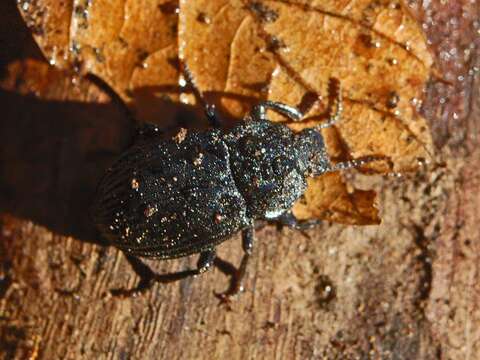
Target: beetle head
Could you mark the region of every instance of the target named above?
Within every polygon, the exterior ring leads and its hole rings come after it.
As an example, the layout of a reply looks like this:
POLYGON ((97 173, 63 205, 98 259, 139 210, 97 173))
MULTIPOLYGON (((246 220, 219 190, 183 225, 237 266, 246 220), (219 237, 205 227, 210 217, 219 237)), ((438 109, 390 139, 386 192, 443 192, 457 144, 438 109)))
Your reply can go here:
POLYGON ((298 146, 305 165, 307 175, 312 176, 317 176, 332 170, 332 166, 325 144, 324 139, 319 129, 313 128, 308 128, 300 132, 297 136, 298 146))

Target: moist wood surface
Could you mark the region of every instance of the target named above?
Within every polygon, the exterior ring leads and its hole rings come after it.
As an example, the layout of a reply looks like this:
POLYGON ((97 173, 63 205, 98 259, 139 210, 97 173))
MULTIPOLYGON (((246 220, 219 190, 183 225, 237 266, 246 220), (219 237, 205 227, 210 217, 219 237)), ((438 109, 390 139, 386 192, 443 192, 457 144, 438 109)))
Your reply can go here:
MULTIPOLYGON (((439 72, 453 76, 452 85, 433 80, 426 95, 425 113, 432 125, 437 148, 435 163, 417 174, 401 178, 357 177, 353 181, 378 191, 383 224, 376 226, 357 227, 326 223, 304 233, 268 226, 259 230, 245 285, 246 291, 228 306, 222 305, 213 293, 226 289, 229 280, 217 269, 201 276, 166 285, 156 284, 150 292, 126 299, 111 297, 110 289, 134 287, 138 279, 120 251, 100 245, 88 217, 88 208, 98 179, 111 159, 129 144, 130 128, 118 106, 94 85, 80 79, 73 96, 71 79, 53 77, 55 95, 64 94, 64 101, 40 100, 26 93, 21 66, 18 70, 18 83, 2 84, 0 130, 2 142, 0 156, 0 358, 5 359, 255 359, 473 359, 480 358, 479 273, 480 255, 480 153, 477 146, 480 133, 479 79, 473 68, 479 65, 478 49, 472 46, 470 57, 442 58, 442 51, 454 48, 465 50, 479 38, 461 14, 479 10, 460 1, 454 6, 431 7, 419 12, 421 20, 436 19, 439 25, 426 27, 439 72), (459 21, 460 36, 440 32, 439 27, 453 17, 459 21)), ((42 58, 19 18, 12 0, 0 4, 1 76, 15 59, 42 58)), ((239 235, 219 247, 219 256, 238 265, 242 254, 239 235)), ((157 272, 170 272, 196 265, 196 257, 162 262, 148 261, 157 272)))

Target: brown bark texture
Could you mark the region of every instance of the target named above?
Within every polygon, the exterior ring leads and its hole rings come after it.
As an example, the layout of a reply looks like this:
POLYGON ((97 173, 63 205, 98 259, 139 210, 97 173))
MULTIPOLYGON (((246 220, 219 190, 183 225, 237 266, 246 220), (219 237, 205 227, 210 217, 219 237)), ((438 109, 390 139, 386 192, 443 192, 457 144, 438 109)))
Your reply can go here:
MULTIPOLYGON (((323 209, 320 217, 330 220, 304 232, 269 225, 259 229, 244 285, 246 290, 226 305, 214 295, 226 289, 230 280, 216 268, 202 275, 167 284, 156 284, 148 292, 125 298, 112 296, 111 289, 133 288, 140 280, 120 251, 102 243, 91 222, 88 211, 98 181, 112 160, 130 144, 133 129, 116 96, 98 82, 64 69, 57 58, 57 69, 48 64, 45 54, 68 43, 60 29, 50 29, 49 44, 33 40, 41 30, 40 25, 22 17, 14 1, 2 1, 0 5, 0 359, 480 359, 480 285, 477 277, 480 270, 480 77, 480 12, 478 2, 463 0, 439 2, 404 1, 400 6, 414 17, 424 31, 433 63, 430 79, 423 94, 421 113, 428 123, 433 141, 432 160, 416 172, 395 176, 349 172, 342 175, 353 189, 376 191, 381 225, 357 225, 377 222, 369 202, 366 212, 340 214, 338 208, 323 209)), ((136 114, 144 120, 155 114, 171 118, 174 112, 195 113, 189 106, 152 102, 150 93, 129 94, 124 85, 134 77, 110 78, 112 66, 92 68, 122 99, 135 98, 136 114)), ((146 261, 157 273, 168 273, 195 266, 195 256, 169 261, 146 261)), ((242 253, 238 234, 217 249, 220 257, 239 265, 242 253)), ((262 15, 266 31, 275 26, 274 15, 257 1, 249 9, 262 15)), ((347 126, 343 131, 343 139, 362 156, 362 145, 347 126)), ((221 99, 233 118, 243 107, 221 99)), ((176 2, 168 1, 159 8, 163 13, 175 14, 176 2)), ((418 152, 407 146, 394 165, 404 169, 401 155, 418 152)), ((202 11, 194 16, 202 24, 210 21, 202 11)), ((25 9, 39 1, 21 1, 19 6, 25 9)), ((195 45, 177 51, 186 58, 195 45)), ((208 87, 213 79, 199 79, 199 86, 208 87)), ((383 1, 359 2, 374 8, 383 1)), ((117 15, 112 13, 101 20, 107 23, 117 15)), ((289 1, 277 1, 283 6, 291 6, 289 1)), ((231 16, 230 21, 249 25, 231 16)), ((281 96, 296 96, 294 90, 281 96)), ((271 72, 273 61, 264 66, 271 72)), ((77 3, 76 14, 84 9, 77 3)), ((107 49, 115 55, 120 49, 107 49)))

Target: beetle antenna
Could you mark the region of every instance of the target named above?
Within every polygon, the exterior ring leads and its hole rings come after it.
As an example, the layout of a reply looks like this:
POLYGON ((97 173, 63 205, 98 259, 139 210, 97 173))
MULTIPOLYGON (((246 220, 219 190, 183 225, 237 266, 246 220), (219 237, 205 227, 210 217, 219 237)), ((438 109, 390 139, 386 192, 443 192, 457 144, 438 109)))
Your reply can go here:
POLYGON ((183 75, 188 87, 190 87, 195 97, 204 109, 206 115, 209 122, 212 127, 220 127, 220 122, 216 113, 216 109, 214 104, 208 103, 202 91, 198 87, 193 77, 193 75, 185 61, 182 62, 183 75))
POLYGON ((131 108, 107 82, 101 78, 93 74, 89 73, 84 77, 87 79, 106 93, 110 98, 113 104, 118 106, 127 119, 132 125, 133 127, 137 127, 142 123, 137 120, 131 108))
POLYGON ((353 168, 357 168, 361 166, 369 163, 377 159, 368 159, 362 158, 364 159, 354 159, 334 164, 331 168, 331 171, 336 171, 345 170, 353 168))
POLYGON ((385 161, 390 162, 390 167, 392 167, 391 161, 389 161, 389 158, 384 156, 380 156, 370 155, 371 156, 366 156, 359 158, 345 161, 334 164, 330 167, 329 171, 337 171, 350 169, 359 167, 376 161, 381 161, 381 160, 385 161))

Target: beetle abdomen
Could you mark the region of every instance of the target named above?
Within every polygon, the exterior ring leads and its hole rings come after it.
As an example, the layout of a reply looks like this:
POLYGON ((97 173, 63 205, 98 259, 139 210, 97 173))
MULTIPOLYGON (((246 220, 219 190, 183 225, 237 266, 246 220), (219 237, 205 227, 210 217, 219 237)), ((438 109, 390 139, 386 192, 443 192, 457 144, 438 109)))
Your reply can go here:
POLYGON ((103 234, 113 245, 135 255, 163 258, 174 258, 196 253, 213 246, 226 239, 234 233, 249 224, 247 217, 245 201, 237 189, 230 170, 229 155, 227 147, 216 130, 200 133, 188 133, 185 137, 174 140, 162 140, 158 138, 133 146, 111 167, 100 184, 94 209, 95 222, 103 234))

